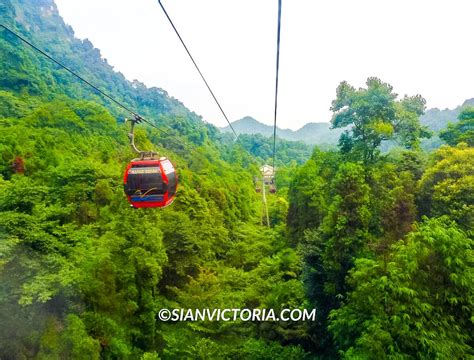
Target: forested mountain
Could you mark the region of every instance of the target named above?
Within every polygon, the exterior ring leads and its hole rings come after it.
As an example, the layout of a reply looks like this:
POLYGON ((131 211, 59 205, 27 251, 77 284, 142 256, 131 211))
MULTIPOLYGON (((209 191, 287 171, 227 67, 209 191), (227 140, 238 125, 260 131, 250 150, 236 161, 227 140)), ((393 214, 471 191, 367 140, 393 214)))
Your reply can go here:
POLYGON ((398 98, 390 85, 377 78, 369 78, 364 88, 356 89, 343 80, 337 89, 331 126, 342 132, 338 146, 326 151, 300 142, 277 141, 276 195, 254 191, 261 163, 271 161, 273 143, 269 137, 242 135, 235 143, 231 136, 206 123, 163 90, 127 80, 111 68, 89 41, 74 39, 72 29, 64 24, 52 0, 5 0, 0 5, 1 22, 37 44, 114 97, 156 124, 158 129, 142 124, 137 125, 136 142, 141 149, 155 149, 175 162, 180 183, 175 202, 165 209, 132 209, 123 194, 123 171, 133 156, 127 135, 129 127, 122 121, 128 114, 0 28, 0 359, 436 359, 473 357, 474 272, 473 267, 474 187, 474 107, 464 106, 457 115, 458 121, 440 133, 441 148, 431 152, 422 151, 421 144, 431 131, 419 121, 426 107, 422 96, 398 98), (274 309, 317 310, 316 321, 242 321, 163 321, 160 316, 162 309, 274 309), (388 141, 400 146, 384 154, 380 147, 388 141))
MULTIPOLYGON (((331 129, 331 123, 308 123, 301 128, 295 131, 288 129, 281 129, 277 127, 277 134, 280 138, 291 141, 301 141, 305 143, 325 147, 337 145, 339 138, 342 133, 341 129, 331 129)), ((474 106, 474 99, 468 99, 461 105, 452 110, 448 109, 441 110, 436 108, 427 110, 420 118, 420 122, 432 130, 437 134, 441 130, 447 127, 448 123, 455 123, 460 112, 463 107, 474 106)), ((259 134, 268 137, 273 135, 273 127, 268 125, 263 124, 251 117, 245 117, 232 123, 233 127, 238 133, 247 134, 259 134)), ((441 142, 437 136, 433 139, 426 142, 426 147, 432 148, 441 146, 441 142)), ((220 128, 223 132, 231 132, 230 126, 220 128)))
MULTIPOLYGON (((0 6, 0 18, 2 22, 11 25, 15 24, 19 32, 25 35, 31 41, 73 70, 82 73, 91 82, 104 91, 114 93, 127 107, 140 108, 142 116, 152 118, 159 122, 166 122, 162 115, 180 115, 195 123, 200 123, 200 117, 187 109, 177 100, 169 96, 165 90, 158 88, 148 88, 138 81, 128 81, 120 72, 116 72, 107 62, 89 40, 82 40, 75 38, 73 29, 64 23, 58 12, 56 5, 53 0, 4 0, 0 6)), ((99 95, 93 90, 84 86, 68 73, 57 66, 51 66, 47 64, 48 60, 40 56, 31 49, 26 47, 19 51, 16 47, 23 46, 21 42, 9 35, 3 35, 9 42, 4 44, 0 67, 1 87, 18 91, 23 87, 27 86, 30 90, 31 95, 40 96, 48 94, 49 98, 56 96, 67 96, 74 99, 90 99, 109 107, 114 114, 122 114, 121 109, 99 95)))

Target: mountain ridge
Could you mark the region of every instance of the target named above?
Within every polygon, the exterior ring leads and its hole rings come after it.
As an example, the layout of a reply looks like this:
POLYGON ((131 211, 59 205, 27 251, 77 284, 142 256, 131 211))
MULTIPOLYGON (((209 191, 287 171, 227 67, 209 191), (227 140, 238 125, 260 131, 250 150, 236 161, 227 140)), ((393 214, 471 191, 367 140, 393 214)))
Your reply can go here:
MULTIPOLYGON (((106 93, 110 94, 126 106, 139 112, 143 117, 152 119, 158 125, 171 126, 168 116, 182 116, 195 125, 205 125, 201 117, 163 89, 155 86, 149 87, 137 80, 130 80, 113 67, 89 39, 79 39, 71 26, 65 23, 58 10, 56 3, 52 0, 6 0, 0 7, 0 21, 5 24, 60 62, 85 78, 106 93)), ((0 84, 3 89, 17 91, 28 87, 30 94, 42 94, 46 88, 52 93, 65 95, 75 99, 92 100, 105 106, 116 116, 122 119, 125 114, 120 108, 75 79, 69 73, 52 65, 46 65, 47 61, 29 47, 11 36, 4 36, 10 42, 5 49, 0 67, 0 74, 10 74, 10 78, 3 77, 0 84), (10 60, 17 56, 16 45, 22 49, 19 60, 29 76, 19 73, 10 60)))
MULTIPOLYGON (((307 144, 330 145, 336 144, 339 137, 343 130, 344 129, 330 129, 330 123, 319 122, 321 123, 312 122, 306 124, 298 130, 284 129, 277 127, 276 134, 283 139, 291 141, 301 141, 307 144)), ((262 123, 250 116, 247 116, 243 118, 232 122, 232 125, 237 132, 252 135, 259 134, 265 136, 273 136, 273 126, 267 125, 262 123)), ((230 132, 230 126, 226 126, 219 129, 224 132, 230 132)))
MULTIPOLYGON (((331 129, 331 124, 328 122, 310 122, 296 130, 277 128, 276 133, 280 138, 291 141, 301 141, 307 144, 314 145, 328 145, 333 146, 337 144, 340 135, 345 129, 331 129)), ((458 122, 457 117, 462 108, 466 106, 474 106, 474 97, 466 100, 460 105, 452 109, 447 108, 443 110, 436 108, 428 109, 420 118, 420 122, 428 127, 436 133, 445 128, 449 122, 458 122)), ((250 116, 246 116, 233 122, 232 125, 237 132, 250 135, 259 134, 265 136, 273 136, 273 126, 264 124, 250 116)), ((227 132, 231 131, 230 126, 218 128, 223 132, 227 132)))

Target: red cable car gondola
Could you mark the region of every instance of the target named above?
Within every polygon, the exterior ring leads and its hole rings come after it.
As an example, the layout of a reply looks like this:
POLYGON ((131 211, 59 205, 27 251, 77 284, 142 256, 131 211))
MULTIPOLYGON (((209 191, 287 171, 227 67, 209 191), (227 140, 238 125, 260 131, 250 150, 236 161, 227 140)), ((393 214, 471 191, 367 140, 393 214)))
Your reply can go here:
POLYGON ((169 159, 162 157, 159 159, 135 159, 130 162, 125 171, 124 178, 124 188, 127 198, 131 205, 136 208, 164 207, 171 204, 175 198, 178 182, 177 176, 174 168, 169 159))
POLYGON ((134 159, 127 165, 124 175, 124 190, 130 204, 135 208, 142 208, 165 207, 171 204, 174 200, 176 193, 178 182, 176 171, 170 160, 165 157, 156 158, 157 153, 151 151, 147 152, 138 150, 134 142, 134 125, 142 120, 137 114, 134 119, 129 121, 133 122, 129 135, 131 146, 140 156, 140 158, 134 159))

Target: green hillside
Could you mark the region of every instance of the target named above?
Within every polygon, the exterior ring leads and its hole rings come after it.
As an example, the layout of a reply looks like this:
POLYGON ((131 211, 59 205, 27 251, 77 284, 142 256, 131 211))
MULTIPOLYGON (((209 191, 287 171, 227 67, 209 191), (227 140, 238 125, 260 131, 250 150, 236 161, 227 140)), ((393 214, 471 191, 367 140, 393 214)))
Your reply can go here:
POLYGON ((254 181, 263 162, 272 161, 272 140, 263 136, 243 135, 237 142, 206 122, 160 88, 148 88, 115 72, 89 41, 78 40, 60 18, 53 0, 5 0, 0 5, 0 21, 27 38, 157 126, 137 125, 136 142, 141 149, 155 149, 175 162, 180 184, 174 204, 163 209, 131 209, 123 192, 123 171, 134 156, 127 137, 126 113, 0 27, 0 359, 422 359, 469 358, 474 356, 473 298, 474 158, 472 131, 474 108, 467 106, 457 114, 459 121, 440 135, 447 144, 432 153, 422 151, 421 142, 430 132, 419 122, 426 105, 421 95, 398 99, 390 85, 372 77, 361 90, 341 81, 334 101, 332 126, 342 133, 340 145, 326 151, 298 142, 277 140, 276 194, 256 192, 254 181), (165 309, 247 310, 255 314, 272 309, 278 316, 283 309, 316 311, 315 319, 299 320, 240 318, 233 320, 167 321, 161 315, 165 309), (402 147, 382 154, 381 144, 396 140, 402 147))
MULTIPOLYGON (((193 127, 203 129, 208 126, 200 121, 200 117, 187 109, 177 100, 169 96, 165 90, 158 88, 148 88, 138 81, 128 81, 120 72, 116 72, 107 62, 89 40, 76 39, 72 28, 63 22, 53 1, 47 0, 36 1, 20 0, 7 0, 2 3, 0 10, 0 18, 3 23, 13 26, 28 39, 74 71, 78 72, 103 91, 113 94, 120 102, 133 109, 140 109, 140 114, 160 125, 170 126, 172 122, 176 128, 176 122, 170 120, 167 116, 179 116, 193 127)), ((122 109, 101 96, 92 89, 77 81, 71 74, 55 65, 50 65, 49 61, 6 33, 3 38, 0 68, 0 84, 4 90, 20 92, 27 87, 30 96, 36 96, 43 100, 49 100, 63 96, 79 100, 92 100, 107 107, 122 122, 125 115, 122 109)))

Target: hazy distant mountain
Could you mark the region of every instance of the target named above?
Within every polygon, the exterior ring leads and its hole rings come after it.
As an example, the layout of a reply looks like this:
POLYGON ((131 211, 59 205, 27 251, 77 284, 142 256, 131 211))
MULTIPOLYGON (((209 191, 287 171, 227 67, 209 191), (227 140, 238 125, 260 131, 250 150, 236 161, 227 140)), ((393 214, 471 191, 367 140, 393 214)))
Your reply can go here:
MULTIPOLYGON (((329 145, 336 145, 340 135, 343 131, 342 129, 330 129, 330 123, 308 123, 298 130, 294 131, 290 129, 282 129, 277 127, 277 136, 287 140, 298 141, 302 141, 308 144, 329 145)), ((465 101, 462 105, 452 109, 441 110, 437 108, 429 109, 420 119, 421 123, 427 126, 436 133, 440 130, 446 127, 449 122, 457 122, 457 117, 462 107, 469 105, 474 106, 474 98, 465 101)), ((232 125, 237 133, 252 134, 260 134, 264 136, 269 136, 273 135, 273 126, 263 124, 251 117, 248 116, 233 122, 232 125)), ((427 148, 437 147, 442 144, 440 139, 436 136, 427 141, 427 148)), ((226 133, 231 131, 229 126, 220 129, 226 133)))
POLYGON ((308 123, 301 128, 295 132, 296 139, 310 144, 327 145, 336 145, 342 132, 345 130, 343 129, 330 129, 330 123, 308 123))
POLYGON ((430 109, 425 112, 420 118, 421 123, 428 126, 432 130, 436 132, 446 127, 449 122, 458 122, 457 117, 462 107, 469 106, 474 106, 474 98, 465 101, 462 105, 457 107, 454 109, 449 109, 441 110, 437 108, 430 109))
MULTIPOLYGON (((273 127, 264 124, 251 117, 247 116, 239 120, 232 122, 232 126, 233 126, 237 133, 254 134, 260 134, 265 136, 269 136, 273 134, 273 127)), ((230 126, 225 127, 220 129, 226 132, 230 131, 230 126)), ((277 132, 281 132, 281 129, 278 128, 277 132)), ((292 131, 290 130, 283 130, 286 131, 292 131)))
MULTIPOLYGON (((282 129, 278 127, 276 132, 279 137, 287 140, 296 141, 302 141, 308 144, 329 145, 336 145, 342 130, 338 129, 330 130, 330 123, 308 123, 298 130, 294 131, 290 129, 282 129)), ((233 122, 232 125, 237 133, 254 134, 260 134, 265 136, 269 136, 273 135, 273 126, 266 125, 261 123, 255 119, 248 116, 233 122)), ((220 129, 226 133, 227 132, 231 131, 229 126, 220 129)))

